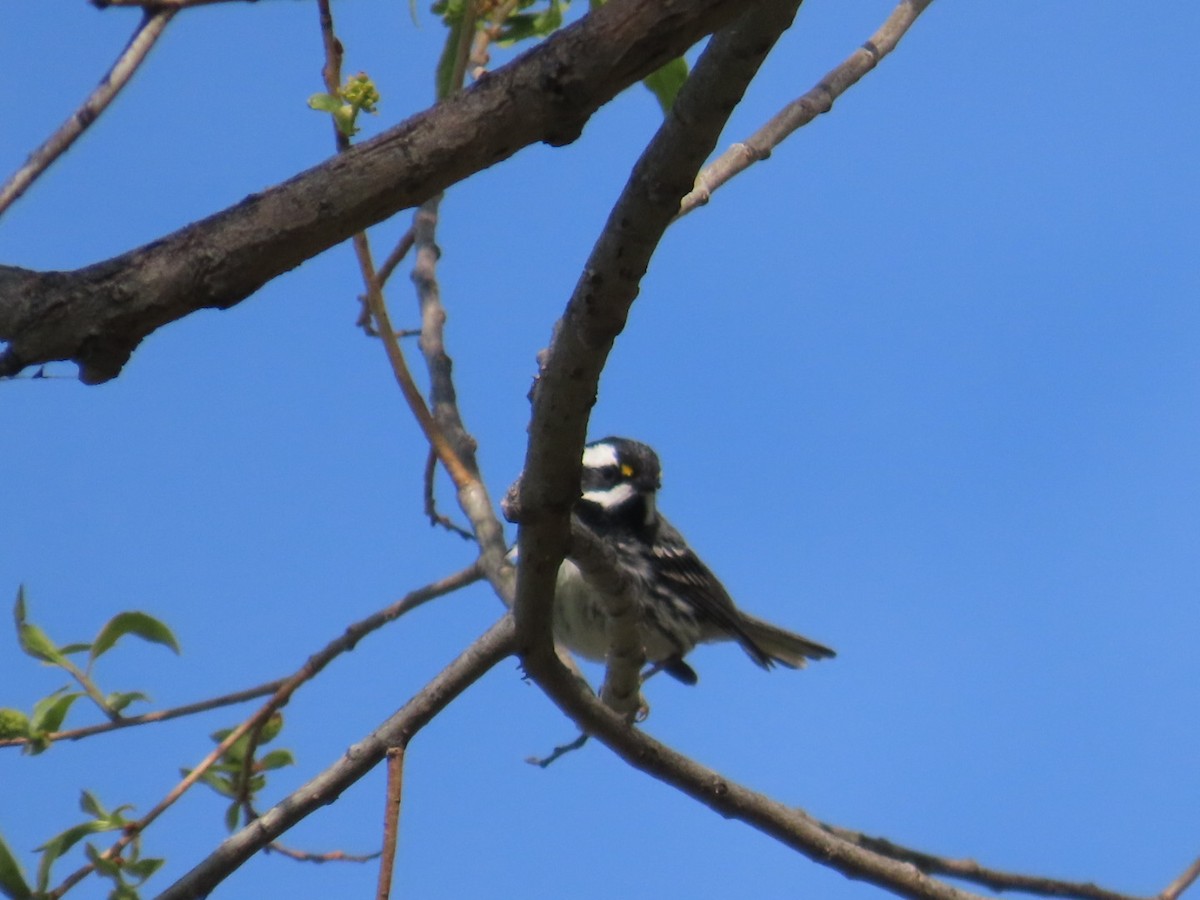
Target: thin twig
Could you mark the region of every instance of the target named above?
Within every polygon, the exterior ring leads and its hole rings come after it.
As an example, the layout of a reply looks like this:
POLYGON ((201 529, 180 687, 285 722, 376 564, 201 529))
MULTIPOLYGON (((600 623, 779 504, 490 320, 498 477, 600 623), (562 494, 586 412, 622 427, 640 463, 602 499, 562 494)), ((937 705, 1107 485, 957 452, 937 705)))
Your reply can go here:
POLYGON ((1158 900, 1175 900, 1195 882, 1200 876, 1200 857, 1197 857, 1183 873, 1158 895, 1158 900))
POLYGON ((423 354, 430 380, 430 406, 432 415, 467 470, 476 480, 480 476, 475 456, 477 444, 466 429, 459 412, 452 374, 453 363, 445 349, 444 328, 447 316, 442 300, 437 275, 437 265, 442 253, 435 240, 442 195, 436 195, 421 205, 414 215, 414 231, 416 254, 411 279, 416 289, 421 322, 420 348, 423 354))
MULTIPOLYGON (((128 727, 165 721, 251 700, 274 693, 284 681, 276 680, 256 687, 194 703, 135 716, 123 717, 117 721, 111 721, 96 725, 55 732, 42 736, 40 740, 59 741, 74 741, 128 727)), ((29 738, 0 739, 0 747, 25 745, 30 742, 29 738)))
POLYGON ((84 102, 59 128, 51 137, 33 152, 27 160, 0 189, 0 216, 12 205, 53 162, 60 157, 103 112, 132 77, 177 11, 172 8, 157 8, 152 12, 148 9, 129 42, 110 70, 84 102))
POLYGON ((91 0, 92 4, 101 10, 110 7, 141 7, 149 10, 167 9, 176 10, 224 2, 257 2, 257 0, 91 0))
POLYGON ((403 771, 406 747, 402 744, 387 749, 387 786, 384 819, 384 841, 380 859, 380 866, 377 887, 377 900, 386 900, 390 897, 399 829, 399 817, 402 799, 403 771))
POLYGON ((437 509, 435 490, 435 479, 438 459, 436 454, 431 449, 427 457, 423 480, 424 488, 424 511, 433 526, 440 526, 468 540, 475 541, 475 535, 470 531, 454 523, 450 518, 439 513, 437 509))
POLYGON ((478 79, 487 69, 490 59, 488 48, 491 43, 499 39, 504 21, 516 10, 520 0, 504 0, 488 14, 489 24, 477 30, 467 62, 473 67, 471 74, 474 79, 478 79))
POLYGON ((933 0, 902 0, 873 36, 803 96, 791 102, 746 141, 734 144, 697 176, 693 190, 681 201, 678 216, 682 216, 707 203, 714 191, 726 182, 755 163, 767 159, 775 147, 796 130, 832 108, 834 101, 876 66, 880 60, 892 51, 920 14, 931 4, 933 0))
POLYGON ((339 850, 320 853, 308 851, 297 850, 277 842, 273 842, 263 849, 265 853, 278 853, 295 861, 316 863, 339 862, 365 863, 377 859, 380 855, 379 851, 368 854, 351 854, 339 850))
POLYGON ((588 734, 581 732, 575 739, 565 744, 554 747, 550 754, 544 757, 528 757, 525 761, 530 764, 544 769, 566 754, 579 750, 586 744, 589 738, 588 734))
MULTIPOLYGON (((382 339, 395 376, 407 403, 427 439, 457 486, 461 489, 476 480, 461 463, 429 412, 409 370, 388 313, 382 291, 382 281, 375 268, 366 232, 357 232, 352 240, 366 290, 366 304, 375 324, 374 330, 382 339)), ((322 69, 327 91, 334 94, 340 85, 342 56, 342 46, 335 33, 329 0, 318 0, 319 21, 325 50, 325 63, 322 69)), ((345 152, 351 146, 348 137, 335 127, 334 132, 338 153, 345 152)))
POLYGON ((397 339, 381 292, 369 287, 367 297, 377 332, 382 338, 394 376, 409 407, 431 446, 457 487, 461 489, 477 481, 461 461, 429 411, 408 367, 397 339))
POLYGON ((401 237, 391 252, 379 268, 375 279, 376 283, 381 290, 393 273, 395 269, 411 249, 414 242, 414 232, 411 226, 401 237))
MULTIPOLYGON (((511 604, 515 593, 515 572, 506 559, 507 544, 492 501, 481 477, 476 458, 476 443, 461 419, 452 374, 452 361, 445 348, 444 331, 446 316, 436 275, 436 266, 440 253, 436 239, 440 193, 421 204, 414 217, 413 225, 416 254, 412 278, 417 291, 421 320, 420 348, 423 354, 430 381, 429 399, 432 419, 437 425, 437 436, 447 442, 456 464, 462 467, 464 477, 460 479, 447 467, 458 491, 457 497, 460 508, 468 518, 480 547, 480 564, 488 581, 506 604, 511 604)), ((439 450, 439 459, 446 465, 446 457, 439 450)))

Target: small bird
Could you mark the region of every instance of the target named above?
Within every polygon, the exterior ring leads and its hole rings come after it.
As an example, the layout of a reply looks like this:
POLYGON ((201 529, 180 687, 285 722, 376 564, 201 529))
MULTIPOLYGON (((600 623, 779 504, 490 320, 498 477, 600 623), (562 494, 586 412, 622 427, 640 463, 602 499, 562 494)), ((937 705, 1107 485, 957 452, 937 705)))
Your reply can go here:
MULTIPOLYGON (((662 471, 657 454, 647 445, 626 438, 607 437, 584 447, 580 498, 573 512, 579 521, 612 550, 618 563, 638 587, 641 617, 640 630, 647 661, 686 684, 696 684, 697 674, 683 659, 698 643, 736 640, 755 663, 766 669, 777 663, 790 668, 802 668, 806 661, 834 657, 833 649, 738 610, 725 588, 657 508, 656 501, 662 471)), ((608 647, 603 596, 572 560, 566 559, 558 572, 555 599, 554 628, 557 640, 586 659, 604 660, 608 647)))

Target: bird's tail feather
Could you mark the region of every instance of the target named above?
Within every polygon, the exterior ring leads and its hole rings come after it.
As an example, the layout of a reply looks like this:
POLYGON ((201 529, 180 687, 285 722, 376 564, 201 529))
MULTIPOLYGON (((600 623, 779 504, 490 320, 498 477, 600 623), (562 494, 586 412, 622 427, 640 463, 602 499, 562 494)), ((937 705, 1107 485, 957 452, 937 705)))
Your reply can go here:
MULTIPOLYGON (((791 668, 803 668, 808 660, 817 660, 834 657, 836 654, 834 650, 800 635, 743 612, 740 616, 740 622, 746 635, 753 643, 769 660, 791 668)), ((759 656, 747 648, 747 652, 757 660, 759 656)))

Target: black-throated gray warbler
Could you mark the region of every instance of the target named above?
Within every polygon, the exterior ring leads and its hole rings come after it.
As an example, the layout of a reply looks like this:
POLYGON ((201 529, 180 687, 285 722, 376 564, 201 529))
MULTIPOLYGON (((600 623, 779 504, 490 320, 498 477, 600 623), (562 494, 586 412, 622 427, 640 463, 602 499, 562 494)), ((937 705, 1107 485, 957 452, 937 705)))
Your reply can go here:
MULTIPOLYGON (((649 446, 626 438, 608 437, 585 446, 580 497, 574 512, 580 522, 612 549, 618 563, 637 586, 641 613, 640 631, 647 661, 691 685, 698 676, 682 658, 699 643, 734 639, 760 667, 769 668, 776 663, 792 668, 804 667, 806 660, 834 657, 834 650, 738 610, 725 588, 687 543, 683 536, 657 510, 656 499, 661 473, 659 458, 649 446)), ((556 639, 576 653, 589 659, 604 660, 608 645, 603 597, 569 558, 562 563, 557 579, 554 628, 556 639)))

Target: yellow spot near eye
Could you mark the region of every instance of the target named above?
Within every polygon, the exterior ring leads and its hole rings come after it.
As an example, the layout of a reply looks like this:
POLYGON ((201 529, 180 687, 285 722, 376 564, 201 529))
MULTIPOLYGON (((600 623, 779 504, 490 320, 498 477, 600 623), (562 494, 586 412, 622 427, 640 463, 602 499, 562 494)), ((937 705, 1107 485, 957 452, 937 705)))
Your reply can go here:
POLYGON ((620 466, 620 470, 622 475, 627 478, 633 476, 634 472, 634 468, 630 465, 626 463, 620 466))

